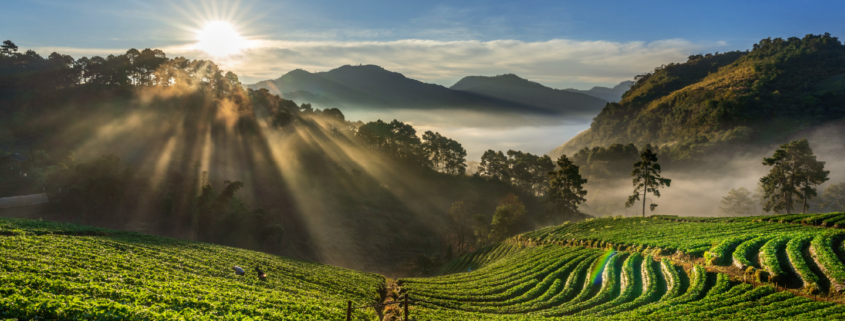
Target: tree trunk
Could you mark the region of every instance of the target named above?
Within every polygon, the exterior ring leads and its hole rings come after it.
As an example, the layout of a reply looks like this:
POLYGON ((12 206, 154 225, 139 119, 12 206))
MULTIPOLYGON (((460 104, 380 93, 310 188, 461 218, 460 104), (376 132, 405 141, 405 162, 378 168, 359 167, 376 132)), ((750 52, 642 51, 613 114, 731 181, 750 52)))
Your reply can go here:
POLYGON ((646 199, 647 187, 645 190, 644 188, 643 205, 643 212, 642 216, 644 219, 645 215, 644 217, 645 209, 645 205, 646 199))
POLYGON ((648 185, 648 165, 644 166, 645 172, 644 186, 643 205, 643 209, 642 216, 644 219, 645 215, 645 205, 647 193, 648 185))
POLYGON ((803 194, 802 215, 803 214, 805 213, 807 206, 807 194, 806 187, 803 194))

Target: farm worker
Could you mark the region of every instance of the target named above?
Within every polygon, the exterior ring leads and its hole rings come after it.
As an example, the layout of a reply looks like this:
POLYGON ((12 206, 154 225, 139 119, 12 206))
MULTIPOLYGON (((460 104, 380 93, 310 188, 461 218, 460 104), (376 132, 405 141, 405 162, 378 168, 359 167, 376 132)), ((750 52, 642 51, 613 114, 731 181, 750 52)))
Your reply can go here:
POLYGON ((240 267, 238 266, 234 266, 233 268, 236 274, 237 275, 241 276, 245 275, 245 271, 240 267))
POLYGON ((266 275, 262 270, 261 271, 257 265, 255 268, 255 270, 257 273, 259 279, 263 281, 266 281, 266 275))

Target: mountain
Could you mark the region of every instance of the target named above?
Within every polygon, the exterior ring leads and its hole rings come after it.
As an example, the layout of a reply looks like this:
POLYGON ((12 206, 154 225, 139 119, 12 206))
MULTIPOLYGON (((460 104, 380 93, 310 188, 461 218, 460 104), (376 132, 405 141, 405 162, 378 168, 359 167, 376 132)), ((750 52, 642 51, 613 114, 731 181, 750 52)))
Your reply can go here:
POLYGON ((510 101, 463 91, 453 90, 439 85, 431 84, 408 78, 399 73, 389 71, 374 65, 365 65, 353 66, 347 65, 325 72, 312 73, 302 70, 294 70, 275 80, 263 81, 246 87, 254 89, 266 88, 276 95, 303 103, 308 102, 326 106, 335 106, 351 108, 358 107, 413 109, 466 109, 470 110, 550 114, 549 110, 518 101, 510 101))
POLYGON ((659 146, 661 152, 675 159, 691 158, 710 147, 740 144, 764 145, 779 144, 795 134, 845 118, 845 48, 837 37, 825 35, 808 35, 803 38, 774 39, 768 38, 753 46, 753 50, 690 56, 686 63, 674 63, 656 68, 653 73, 636 76, 636 81, 618 103, 610 103, 604 107, 588 129, 552 151, 552 155, 571 154, 585 147, 606 146, 616 143, 659 146))
POLYGON ((492 77, 478 76, 471 76, 463 78, 450 88, 454 90, 467 92, 508 101, 521 102, 542 108, 554 113, 564 113, 591 118, 608 102, 601 99, 584 94, 550 88, 537 83, 519 77, 513 74, 506 74, 492 77))
POLYGON ((589 90, 580 90, 571 88, 567 89, 563 89, 566 91, 575 92, 584 94, 599 98, 611 102, 619 102, 624 94, 634 83, 633 81, 624 81, 617 85, 612 88, 597 86, 594 87, 589 90))

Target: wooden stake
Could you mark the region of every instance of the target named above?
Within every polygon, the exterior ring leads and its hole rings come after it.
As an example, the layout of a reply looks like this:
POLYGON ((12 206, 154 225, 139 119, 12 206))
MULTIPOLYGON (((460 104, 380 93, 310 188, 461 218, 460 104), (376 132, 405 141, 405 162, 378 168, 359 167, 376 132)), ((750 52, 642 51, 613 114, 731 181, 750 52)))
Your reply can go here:
POLYGON ((346 321, 351 321, 352 301, 348 301, 346 317, 346 321))

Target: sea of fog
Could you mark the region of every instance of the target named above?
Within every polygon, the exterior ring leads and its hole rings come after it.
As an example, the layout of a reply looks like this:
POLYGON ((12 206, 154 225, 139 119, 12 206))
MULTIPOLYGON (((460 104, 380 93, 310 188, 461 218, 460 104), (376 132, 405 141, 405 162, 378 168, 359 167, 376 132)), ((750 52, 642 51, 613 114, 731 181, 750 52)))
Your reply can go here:
POLYGON ((505 151, 512 149, 539 155, 544 155, 584 130, 588 129, 590 124, 588 119, 567 119, 551 116, 537 116, 502 113, 495 113, 448 109, 425 110, 409 109, 348 109, 343 111, 347 120, 353 121, 360 120, 364 122, 375 121, 379 119, 389 122, 395 119, 412 125, 420 137, 426 131, 433 131, 457 141, 467 150, 467 161, 479 161, 483 152, 489 149, 505 151))

